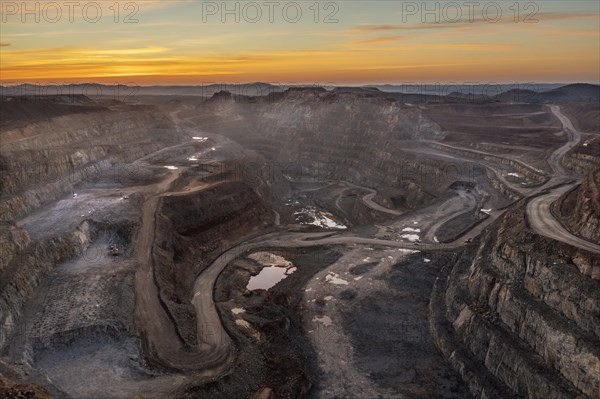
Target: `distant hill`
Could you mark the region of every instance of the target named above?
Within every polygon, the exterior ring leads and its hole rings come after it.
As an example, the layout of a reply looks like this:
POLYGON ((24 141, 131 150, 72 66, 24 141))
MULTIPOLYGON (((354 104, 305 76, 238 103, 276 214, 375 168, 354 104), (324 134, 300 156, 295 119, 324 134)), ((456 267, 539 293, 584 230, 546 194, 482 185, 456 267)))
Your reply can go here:
POLYGON ((513 89, 492 97, 494 100, 502 102, 538 103, 543 101, 543 95, 537 92, 529 90, 513 89))
POLYGON ((533 103, 548 102, 571 101, 600 101, 600 86, 589 84, 572 84, 542 92, 537 92, 529 90, 510 90, 499 95, 493 97, 494 100, 504 102, 526 102, 533 103))
POLYGON ((485 96, 490 98, 511 90, 527 90, 535 92, 542 92, 558 88, 564 86, 564 84, 532 83, 516 84, 496 84, 492 83, 486 84, 432 84, 410 83, 396 85, 389 84, 379 85, 369 85, 364 87, 376 88, 384 92, 443 96, 451 96, 458 97, 457 93, 467 96, 485 96))
POLYGON ((524 102, 532 103, 566 101, 600 101, 600 86, 591 84, 496 84, 453 85, 423 84, 349 86, 329 87, 276 85, 268 83, 257 82, 240 84, 215 84, 192 86, 144 86, 106 85, 89 83, 62 85, 33 85, 27 84, 12 86, 0 86, 0 96, 4 97, 65 95, 72 96, 83 95, 93 99, 109 97, 122 101, 135 96, 194 96, 208 99, 220 92, 229 92, 232 96, 249 97, 265 96, 290 90, 329 90, 335 93, 352 93, 385 96, 400 101, 415 102, 440 101, 479 101, 524 102))
POLYGON ((25 84, 13 86, 0 86, 0 96, 35 96, 58 95, 85 95, 93 99, 100 97, 110 97, 120 100, 139 95, 177 95, 209 97, 221 91, 228 91, 235 95, 258 96, 263 96, 275 91, 283 91, 284 87, 260 82, 255 83, 235 84, 214 84, 190 86, 146 86, 124 85, 107 85, 91 83, 60 85, 37 85, 25 84))
POLYGON ((600 85, 584 84, 571 84, 542 93, 543 97, 548 100, 561 101, 589 100, 590 101, 600 101, 600 85))
POLYGON ((353 93, 368 94, 381 93, 381 92, 378 88, 374 87, 335 87, 332 91, 336 93, 353 93))

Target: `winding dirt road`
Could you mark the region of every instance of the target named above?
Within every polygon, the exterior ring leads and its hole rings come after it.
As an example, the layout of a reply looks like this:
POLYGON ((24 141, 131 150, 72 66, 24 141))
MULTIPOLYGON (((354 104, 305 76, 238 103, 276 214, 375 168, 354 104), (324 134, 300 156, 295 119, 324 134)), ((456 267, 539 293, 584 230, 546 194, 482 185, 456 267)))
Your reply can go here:
POLYGON ((458 192, 458 197, 453 197, 441 204, 433 218, 437 221, 430 227, 424 237, 425 241, 434 242, 436 234, 440 227, 454 218, 469 211, 474 211, 477 206, 477 200, 475 195, 461 191, 458 192))
MULTIPOLYGON (((465 245, 463 240, 476 237, 486 227, 501 215, 504 211, 497 211, 486 221, 476 226, 458 240, 448 244, 428 243, 415 243, 360 237, 348 232, 340 233, 298 233, 286 231, 271 233, 251 239, 225 251, 207 268, 197 278, 194 284, 192 303, 196 310, 199 348, 193 352, 184 348, 171 321, 161 305, 153 273, 152 245, 154 240, 155 214, 160 196, 178 195, 167 191, 180 173, 176 172, 155 187, 143 206, 143 224, 136 245, 140 266, 136 276, 137 319, 151 353, 168 367, 184 370, 199 370, 202 377, 213 378, 225 372, 231 367, 234 350, 232 341, 222 324, 212 296, 217 278, 227 265, 243 254, 256 249, 268 247, 291 248, 310 247, 324 245, 377 245, 410 250, 428 250, 453 249, 465 245)), ((569 233, 552 215, 549 205, 576 184, 560 164, 561 159, 580 142, 580 133, 575 130, 570 120, 560 112, 559 106, 552 106, 552 111, 562 122, 569 139, 567 143, 555 151, 548 161, 556 175, 531 195, 539 195, 530 200, 527 206, 527 216, 532 227, 536 233, 591 251, 600 252, 600 246, 586 241, 569 233)), ((377 191, 357 186, 370 192, 362 199, 371 209, 399 216, 400 212, 384 208, 372 201, 377 191)), ((467 207, 472 206, 472 198, 463 198, 468 203, 467 207)))
POLYGON ((233 359, 229 350, 230 346, 218 345, 198 339, 199 347, 194 353, 184 347, 176 332, 175 327, 161 304, 158 289, 156 285, 154 273, 154 260, 152 255, 155 236, 155 217, 160 197, 166 195, 176 195, 177 193, 165 194, 169 189, 174 181, 180 176, 182 170, 174 170, 166 179, 156 185, 147 193, 146 200, 142 208, 142 225, 139 232, 136 244, 136 253, 139 265, 135 278, 136 308, 136 322, 148 351, 152 354, 153 360, 159 360, 162 365, 169 368, 179 370, 202 370, 198 377, 212 378, 227 371, 233 359))
MULTIPOLYGON (((234 247, 225 252, 215 260, 211 266, 198 276, 194 286, 194 297, 193 302, 197 310, 198 331, 203 331, 204 326, 210 326, 211 335, 203 339, 216 351, 219 346, 230 346, 231 342, 220 321, 212 295, 215 283, 219 275, 231 261, 249 251, 263 247, 281 247, 290 248, 307 247, 331 244, 347 245, 352 244, 379 245, 397 248, 415 250, 427 250, 452 249, 462 246, 465 238, 472 238, 480 234, 482 230, 499 217, 504 212, 497 212, 484 222, 478 225, 460 239, 448 244, 430 244, 410 243, 353 236, 347 233, 333 235, 329 233, 295 233, 285 232, 271 233, 251 240, 234 247)), ((537 232, 568 243, 590 250, 598 251, 597 245, 589 243, 568 233, 552 216, 549 210, 549 205, 572 185, 552 190, 549 194, 537 197, 528 204, 528 215, 537 232)), ((580 137, 577 131, 568 132, 569 141, 553 153, 550 160, 554 171, 560 176, 552 178, 540 191, 549 185, 565 179, 564 170, 560 165, 560 161, 565 154, 579 143, 580 137)), ((566 130, 573 126, 560 112, 558 107, 551 108, 565 125, 566 130)), ((377 193, 367 188, 369 200, 377 193)), ((391 214, 391 210, 384 208, 384 212, 391 214)), ((378 206, 374 207, 364 201, 375 210, 378 206)), ((232 350, 228 348, 225 352, 232 350)))
POLYGON ((551 205, 565 193, 580 183, 580 180, 572 180, 572 178, 565 170, 561 164, 561 160, 568 152, 579 144, 581 140, 581 133, 574 126, 568 117, 561 113, 559 106, 550 106, 552 111, 562 123, 568 138, 568 142, 553 153, 549 159, 549 163, 556 175, 544 186, 547 187, 552 187, 547 194, 535 197, 530 200, 527 205, 527 217, 531 227, 536 233, 568 244, 578 248, 593 252, 600 253, 600 245, 590 242, 572 234, 555 218, 551 211, 551 205))
POLYGON ((554 216, 551 211, 551 204, 560 198, 559 197, 571 189, 573 185, 566 185, 553 190, 548 194, 531 199, 528 204, 527 209, 528 219, 532 228, 539 234, 571 245, 591 252, 600 253, 600 245, 585 240, 570 233, 554 216))
POLYGON ((392 209, 386 208, 380 205, 373 201, 373 198, 377 195, 377 191, 373 189, 362 186, 357 185, 349 182, 343 182, 343 184, 370 192, 362 197, 362 201, 366 204, 365 205, 374 210, 396 216, 399 216, 403 214, 403 212, 397 211, 392 209))

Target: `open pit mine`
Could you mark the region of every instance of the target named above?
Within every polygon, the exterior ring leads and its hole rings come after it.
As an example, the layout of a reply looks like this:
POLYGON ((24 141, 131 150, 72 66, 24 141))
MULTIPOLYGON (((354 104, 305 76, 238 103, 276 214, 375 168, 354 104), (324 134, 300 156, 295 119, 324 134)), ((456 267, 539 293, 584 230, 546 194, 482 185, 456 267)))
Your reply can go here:
POLYGON ((267 92, 250 96, 222 90, 206 96, 141 94, 120 100, 80 95, 2 96, 0 106, 0 398, 205 398, 246 399, 302 398, 599 399, 600 391, 600 86, 577 84, 541 92, 513 90, 495 96, 425 95, 386 92, 373 88, 272 87, 267 92))

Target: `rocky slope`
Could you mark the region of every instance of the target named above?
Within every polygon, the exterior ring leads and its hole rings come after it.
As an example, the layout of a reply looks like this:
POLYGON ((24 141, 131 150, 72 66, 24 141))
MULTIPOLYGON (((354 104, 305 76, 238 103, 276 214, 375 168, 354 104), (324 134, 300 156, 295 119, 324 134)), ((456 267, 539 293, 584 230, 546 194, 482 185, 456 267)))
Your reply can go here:
POLYGON ((2 131, 0 135, 0 171, 3 177, 0 189, 0 220, 13 220, 24 215, 41 206, 72 192, 75 184, 83 182, 94 182, 104 174, 114 174, 114 164, 129 162, 166 146, 175 144, 180 139, 171 121, 152 107, 134 106, 123 106, 113 109, 87 113, 83 116, 79 113, 64 115, 25 126, 2 131))
POLYGON ((445 134, 439 126, 424 114, 420 108, 405 104, 397 100, 365 91, 361 92, 327 91, 323 89, 297 88, 256 98, 237 96, 224 92, 219 93, 187 115, 200 127, 226 135, 245 147, 258 151, 293 179, 345 180, 365 187, 375 187, 380 191, 396 192, 406 198, 419 198, 418 202, 410 204, 409 208, 417 207, 443 192, 456 180, 472 181, 482 173, 469 168, 466 162, 426 156, 409 151, 408 143, 415 140, 435 140, 443 138, 445 134))
POLYGON ((43 388, 32 384, 21 381, 16 381, 4 376, 0 372, 0 397, 10 399, 48 399, 52 398, 49 392, 43 388))
POLYGON ((581 145, 576 147, 567 154, 567 156, 562 159, 562 164, 567 168, 572 170, 581 175, 585 175, 591 171, 597 169, 600 164, 600 139, 596 134, 588 139, 581 145))
MULTIPOLYGON (((15 249, 7 244, 5 252, 10 256, 4 261, 6 265, 0 276, 0 347, 2 347, 8 337, 13 331, 17 324, 17 320, 26 302, 44 277, 55 265, 83 252, 88 246, 91 236, 89 223, 84 221, 74 231, 58 235, 47 237, 41 240, 31 241, 28 245, 15 249)), ((26 234, 20 229, 11 229, 24 238, 26 234)))
POLYGON ((24 305, 48 273, 58 264, 84 252, 96 231, 85 218, 78 222, 68 219, 51 233, 46 232, 40 222, 29 224, 26 229, 19 225, 23 217, 58 199, 71 196, 78 184, 89 184, 103 179, 114 184, 127 177, 119 175, 117 166, 177 142, 181 139, 170 120, 151 107, 118 105, 113 109, 101 107, 86 108, 85 112, 75 108, 80 105, 68 105, 56 104, 55 98, 35 100, 38 107, 28 108, 29 116, 36 121, 23 126, 4 130, 0 133, 0 167, 2 175, 0 190, 0 218, 2 225, 0 233, 0 348, 14 329, 24 305), (38 108, 53 111, 48 115, 35 113, 38 108), (41 118, 55 115, 53 110, 60 107, 61 115, 47 119, 41 118))
MULTIPOLYGON (((69 270, 46 289, 48 306, 32 318, 43 333, 35 343, 47 350, 71 340, 82 330, 105 330, 103 336, 129 338, 133 308, 133 278, 140 265, 151 265, 149 276, 158 288, 159 300, 185 349, 198 350, 197 319, 192 302, 196 277, 230 246, 294 221, 283 203, 291 188, 283 173, 293 180, 344 180, 362 186, 355 188, 358 200, 376 187, 378 200, 388 207, 415 209, 443 194, 457 182, 486 192, 480 195, 515 200, 522 197, 492 170, 461 160, 473 158, 514 170, 540 184, 547 176, 520 162, 494 156, 473 155, 473 151, 448 150, 429 141, 446 137, 446 132, 418 107, 359 90, 294 89, 255 99, 220 93, 191 112, 200 128, 230 137, 242 146, 212 134, 181 146, 181 133, 154 107, 117 104, 86 110, 59 106, 23 128, 16 124, 0 133, 0 166, 3 176, 0 191, 0 348, 9 353, 20 320, 27 319, 26 305, 57 264, 76 259, 69 270), (142 217, 139 213, 146 195, 132 190, 125 200, 118 166, 143 158, 136 166, 148 176, 135 184, 154 201, 143 221, 150 233, 144 241, 152 260, 137 265, 130 257, 142 217), (63 220, 51 219, 58 198, 74 200, 62 205, 75 207, 74 189, 80 189, 79 200, 88 195, 99 203, 122 203, 131 208, 122 224, 127 234, 117 234, 116 218, 108 209, 104 214, 108 227, 98 224, 98 214, 67 213, 63 220), (125 236, 119 242, 121 266, 107 253, 116 236, 125 236), (102 254, 93 276, 87 273, 89 252, 102 254), (169 184, 154 190, 150 180, 160 186, 161 178, 169 184), (61 228, 50 229, 48 218, 61 228)), ((463 252, 449 257, 444 279, 429 273, 418 307, 424 312, 430 284, 435 286, 430 305, 432 334, 438 347, 467 383, 476 398, 596 398, 600 372, 600 257, 534 234, 527 225, 524 202, 519 203, 463 252)), ((598 240, 598 172, 558 201, 556 212, 574 233, 592 240, 598 240)), ((269 339, 247 350, 263 362, 275 356, 282 361, 269 363, 269 372, 255 370, 254 384, 277 372, 274 384, 289 392, 307 389, 304 377, 292 383, 278 365, 286 363, 282 350, 289 332, 300 334, 267 308, 265 319, 277 322, 277 346, 269 339)), ((88 380, 71 376, 79 366, 124 374, 117 359, 131 365, 132 355, 119 349, 120 358, 94 354, 103 364, 61 355, 46 364, 50 370, 60 368, 70 384, 88 380)), ((247 295, 244 286, 255 270, 222 274, 214 298, 229 315, 232 284, 239 284, 238 307, 260 306, 256 295, 247 295)), ((327 264, 315 262, 289 279, 271 304, 283 315, 292 312, 301 288, 312 274, 327 264), (301 276, 298 286, 285 285, 301 276)), ((188 397, 198 396, 197 392, 228 392, 229 379, 190 391, 188 397)), ((247 356, 234 376, 245 381, 255 359, 247 356)), ((525 124, 546 123, 542 133, 556 129, 544 116, 534 117, 525 124)), ((265 397, 275 394, 257 385, 248 389, 265 397)), ((25 352, 25 363, 35 364, 36 351, 25 352)), ((65 392, 82 392, 67 383, 65 392)), ((291 365, 303 375, 301 361, 291 365)), ((406 287, 406 279, 398 275, 399 286, 406 287)), ((72 106, 88 107, 86 100, 72 106)), ((229 319, 228 330, 238 327, 229 319)), ((467 132, 479 130, 478 126, 469 126, 467 132)), ((334 204, 342 197, 327 198, 334 204)), ((75 352, 84 346, 70 345, 75 352)), ((175 387, 174 380, 162 387, 175 387)), ((130 380, 139 383, 138 373, 130 380)))
POLYGON ((600 256, 536 235, 528 228, 525 216, 525 203, 521 202, 487 230, 477 243, 466 250, 460 261, 453 266, 447 281, 437 281, 430 306, 433 314, 432 328, 436 333, 438 346, 467 382, 476 398, 509 397, 532 398, 597 398, 600 369, 600 256))
POLYGON ((197 338, 195 310, 191 302, 195 278, 203 270, 226 248, 233 245, 244 237, 256 232, 273 223, 274 215, 270 207, 264 203, 250 186, 241 181, 216 182, 205 189, 196 193, 165 197, 160 200, 157 215, 157 245, 153 249, 153 256, 155 263, 155 280, 160 292, 161 301, 173 319, 181 339, 192 348, 197 345, 197 338))
POLYGON ((574 234, 592 242, 600 242, 600 169, 593 172, 589 172, 584 182, 573 190, 562 196, 554 205, 554 212, 558 215, 565 226, 574 234))

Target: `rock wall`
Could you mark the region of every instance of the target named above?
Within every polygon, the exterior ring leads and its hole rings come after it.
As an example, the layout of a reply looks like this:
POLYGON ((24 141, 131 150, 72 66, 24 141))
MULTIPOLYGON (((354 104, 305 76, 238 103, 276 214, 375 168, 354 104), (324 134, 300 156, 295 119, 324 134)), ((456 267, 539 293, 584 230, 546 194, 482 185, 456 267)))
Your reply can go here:
MULTIPOLYGON (((41 240, 31 242, 25 246, 16 246, 17 250, 8 248, 6 252, 11 256, 4 261, 6 265, 1 275, 0 284, 0 349, 15 327, 24 305, 47 273, 53 269, 55 265, 83 252, 87 247, 92 237, 89 223, 85 220, 73 231, 69 233, 48 237, 41 240)), ((24 239, 23 243, 28 240, 24 239)))
POLYGON ((242 182, 218 182, 201 191, 187 195, 163 197, 160 201, 157 213, 156 237, 153 249, 153 257, 155 264, 155 280, 160 292, 161 302, 172 319, 182 340, 192 348, 197 344, 195 311, 191 303, 194 282, 198 274, 205 268, 223 251, 250 234, 259 232, 274 222, 274 213, 261 199, 250 185, 242 182))
POLYGON ((7 398, 13 398, 17 399, 21 398, 42 399, 51 399, 52 395, 45 389, 39 386, 20 380, 14 380, 0 373, 0 397, 7 398))
POLYGON ((11 222, 0 222, 0 274, 4 271, 12 259, 22 252, 26 246, 30 244, 30 238, 26 231, 15 224, 11 222))
POLYGON ((133 108, 122 110, 109 110, 85 114, 66 115, 2 133, 0 149, 0 171, 2 175, 2 184, 0 188, 0 220, 13 220, 22 216, 43 205, 53 201, 71 192, 75 184, 96 179, 113 164, 129 162, 169 145, 176 144, 180 138, 170 120, 153 109, 146 107, 133 108))
POLYGON ((431 323, 438 340, 438 345, 467 381, 475 397, 574 398, 596 398, 599 392, 600 358, 600 282, 589 275, 589 270, 600 270, 600 256, 536 235, 529 230, 524 215, 526 202, 522 202, 486 230, 478 242, 467 250, 453 268, 446 281, 440 281, 432 297, 432 309, 436 323, 431 323), (587 264, 587 270, 581 267, 582 262, 587 264), (488 392, 493 388, 496 394, 488 392))
POLYGON ((0 348, 5 343, 7 338, 16 325, 24 305, 45 276, 59 263, 81 254, 89 245, 93 232, 88 221, 84 221, 69 231, 59 234, 41 236, 32 240, 26 231, 15 224, 22 217, 42 206, 70 194, 76 184, 94 181, 116 163, 129 162, 169 145, 177 143, 180 138, 171 121, 151 107, 121 106, 119 109, 91 109, 84 115, 76 112, 42 121, 32 117, 36 122, 0 132, 0 171, 2 175, 0 193, 0 348))
POLYGON ((539 183, 542 184, 548 180, 547 176, 543 171, 535 169, 524 163, 516 160, 484 153, 482 152, 471 150, 454 148, 449 146, 437 143, 429 143, 430 146, 437 149, 454 153, 470 158, 479 159, 483 161, 505 165, 518 172, 522 175, 539 183))
POLYGON ((501 193, 507 198, 511 200, 517 200, 521 198, 521 195, 504 183, 498 176, 495 172, 489 169, 486 169, 486 174, 492 186, 501 193))
POLYGON ((285 175, 300 179, 343 180, 371 188, 422 192, 421 198, 430 198, 443 192, 456 180, 471 181, 481 175, 481 171, 474 171, 467 162, 453 162, 407 151, 410 141, 425 139, 432 140, 443 138, 445 133, 417 107, 413 107, 391 99, 367 94, 331 92, 315 89, 296 89, 259 98, 235 97, 222 92, 194 110, 193 120, 201 127, 205 124, 212 130, 228 136, 245 147, 260 152, 272 162, 277 163, 285 175))
POLYGON ((574 171, 579 174, 585 176, 591 171, 598 169, 600 162, 600 139, 595 135, 582 138, 582 144, 569 152, 562 160, 563 166, 574 171))
POLYGON ((592 242, 600 242, 600 168, 594 172, 589 172, 584 182, 573 190, 562 196, 553 206, 553 210, 561 220, 566 227, 574 234, 592 242))

